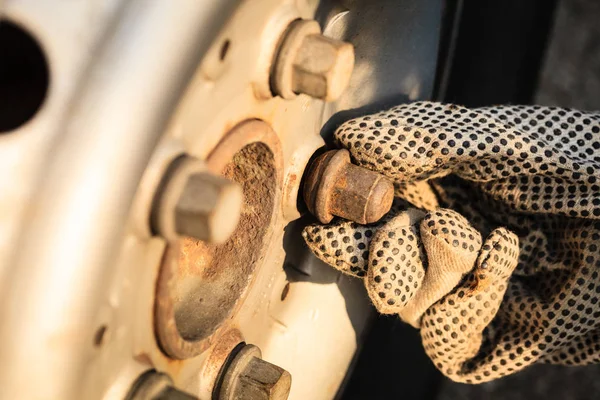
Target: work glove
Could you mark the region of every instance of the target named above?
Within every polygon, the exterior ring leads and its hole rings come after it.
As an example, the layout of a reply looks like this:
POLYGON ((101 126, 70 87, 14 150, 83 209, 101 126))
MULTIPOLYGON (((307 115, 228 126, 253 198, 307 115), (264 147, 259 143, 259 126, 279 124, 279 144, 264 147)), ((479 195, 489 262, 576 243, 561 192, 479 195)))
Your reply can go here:
POLYGON ((537 362, 578 366, 600 361, 600 275, 600 168, 600 114, 537 106, 504 106, 473 109, 422 101, 345 122, 334 133, 336 144, 349 150, 354 163, 390 177, 395 183, 396 200, 390 212, 380 222, 363 226, 340 218, 327 225, 311 224, 302 231, 306 242, 317 257, 342 272, 363 279, 372 302, 382 314, 397 314, 401 319, 419 329, 425 351, 437 368, 451 380, 476 384, 511 374, 537 362))

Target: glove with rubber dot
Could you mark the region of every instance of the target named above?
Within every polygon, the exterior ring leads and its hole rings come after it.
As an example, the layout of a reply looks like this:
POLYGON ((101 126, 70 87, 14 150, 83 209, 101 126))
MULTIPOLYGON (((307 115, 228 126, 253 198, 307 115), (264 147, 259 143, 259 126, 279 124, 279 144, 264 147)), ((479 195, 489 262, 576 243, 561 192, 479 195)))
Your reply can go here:
POLYGON ((471 110, 459 106, 422 102, 392 108, 377 114, 350 120, 338 128, 334 136, 339 145, 349 150, 355 163, 388 176, 395 182, 397 198, 391 211, 378 223, 363 226, 339 218, 328 225, 307 225, 302 236, 315 255, 341 272, 363 279, 371 301, 381 313, 397 315, 420 331, 425 351, 440 371, 457 382, 478 383, 508 375, 536 362, 585 365, 600 360, 600 280, 598 274, 600 266, 600 189, 598 185, 600 162, 600 114, 555 108, 508 106, 471 110))

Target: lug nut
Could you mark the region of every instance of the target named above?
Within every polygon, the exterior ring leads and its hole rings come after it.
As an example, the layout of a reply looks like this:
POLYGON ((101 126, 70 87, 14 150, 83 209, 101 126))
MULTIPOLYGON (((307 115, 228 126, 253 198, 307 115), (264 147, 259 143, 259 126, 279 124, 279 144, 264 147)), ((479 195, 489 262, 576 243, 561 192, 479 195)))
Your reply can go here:
POLYGON ((377 221, 390 210, 394 196, 394 190, 393 183, 387 178, 382 175, 367 169, 351 164, 349 152, 345 149, 329 151, 316 158, 307 169, 303 187, 303 197, 310 212, 318 218, 321 223, 329 223, 335 215, 362 224, 369 224, 377 221))
POLYGON ((171 242, 182 236, 188 236, 211 243, 222 243, 233 233, 239 220, 243 201, 243 195, 241 187, 236 183, 206 171, 203 163, 191 156, 182 156, 173 162, 165 175, 160 189, 155 197, 151 217, 152 229, 171 242))
POLYGON ((340 96, 348 84, 354 65, 354 50, 352 44, 328 38, 322 35, 319 25, 316 21, 308 20, 297 20, 292 23, 287 31, 274 61, 271 82, 273 92, 285 98, 290 99, 301 93, 327 101, 333 101, 340 96))
POLYGON ((291 375, 285 370, 275 365, 261 359, 261 353, 258 347, 251 345, 244 345, 239 351, 227 367, 226 365, 217 399, 222 400, 284 400, 288 398, 291 386, 291 375))
POLYGON ((198 400, 198 398, 188 394, 174 387, 171 379, 168 375, 154 371, 149 371, 142 375, 134 384, 126 398, 128 400, 198 400))

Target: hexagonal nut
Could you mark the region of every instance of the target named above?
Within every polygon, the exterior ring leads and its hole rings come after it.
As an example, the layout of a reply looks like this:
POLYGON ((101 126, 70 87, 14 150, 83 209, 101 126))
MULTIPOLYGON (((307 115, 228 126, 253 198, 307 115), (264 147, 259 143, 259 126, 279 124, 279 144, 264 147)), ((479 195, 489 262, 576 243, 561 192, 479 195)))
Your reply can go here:
POLYGON ((173 162, 166 174, 161 190, 157 195, 153 209, 152 224, 155 231, 170 241, 176 240, 181 236, 188 236, 211 243, 222 243, 232 234, 236 227, 240 217, 243 200, 242 188, 236 183, 215 175, 205 170, 204 163, 192 157, 183 156, 173 162))
POLYGON ((285 370, 275 365, 254 356, 240 375, 237 389, 238 399, 257 400, 284 400, 288 398, 289 393, 291 386, 291 375, 285 370))
POLYGON ((175 207, 175 228, 179 234, 193 237, 211 243, 221 243, 227 240, 236 227, 240 217, 243 200, 242 188, 236 183, 207 172, 191 174, 175 207))
POLYGON ((354 64, 354 50, 351 44, 328 38, 320 34, 307 36, 302 43, 294 61, 292 83, 292 90, 297 93, 303 93, 327 101, 335 100, 343 93, 350 79, 354 64))
POLYGON ((394 198, 394 185, 390 179, 374 171, 352 164, 349 151, 345 149, 327 151, 313 160, 307 168, 303 180, 303 198, 308 209, 322 224, 327 224, 336 216, 362 224, 371 224, 382 218, 391 208, 394 198))
POLYGON ((318 22, 310 20, 297 20, 290 25, 275 59, 271 82, 273 92, 287 99, 291 99, 301 93, 327 101, 331 101, 337 99, 348 85, 354 65, 354 50, 351 44, 322 36, 318 22))
POLYGON ((275 365, 261 359, 261 353, 259 348, 253 345, 246 345, 240 350, 226 370, 218 397, 219 400, 287 400, 291 386, 291 375, 285 370, 275 365))

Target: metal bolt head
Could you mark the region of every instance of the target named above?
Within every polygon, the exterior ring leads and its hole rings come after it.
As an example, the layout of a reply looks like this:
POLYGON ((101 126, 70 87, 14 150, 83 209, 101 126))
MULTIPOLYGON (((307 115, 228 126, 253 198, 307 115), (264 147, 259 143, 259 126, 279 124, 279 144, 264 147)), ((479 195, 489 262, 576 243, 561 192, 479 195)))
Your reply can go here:
POLYGON ((291 24, 281 45, 275 60, 271 82, 273 91, 284 98, 290 99, 301 93, 327 101, 333 101, 339 97, 349 82, 354 65, 354 50, 351 44, 323 36, 317 21, 303 20, 297 20, 291 24))
POLYGON ((178 234, 189 236, 212 243, 222 243, 232 234, 239 220, 243 199, 241 187, 234 182, 207 172, 200 172, 189 176, 177 203, 175 211, 175 226, 178 234))
POLYGON ((383 217, 391 208, 394 196, 394 189, 393 184, 389 179, 378 173, 352 164, 347 149, 328 151, 313 160, 307 170, 304 180, 303 197, 310 212, 318 218, 321 223, 330 223, 334 216, 338 216, 362 224, 374 223, 383 217))
POLYGON ((242 348, 228 367, 224 377, 219 396, 219 400, 284 400, 288 398, 291 386, 291 375, 285 370, 260 358, 260 350, 255 346, 251 345, 247 345, 242 348))
POLYGON ((206 171, 203 163, 192 157, 184 156, 174 161, 164 179, 162 190, 158 193, 153 210, 152 222, 154 230, 170 241, 176 240, 181 236, 188 236, 211 243, 222 243, 232 234, 236 227, 240 217, 243 200, 242 188, 236 183, 206 171))
POLYGON ((348 83, 354 66, 354 50, 351 44, 328 38, 320 34, 307 36, 303 41, 293 63, 292 90, 296 93, 303 93, 315 98, 331 101, 335 100, 342 94, 348 83))
POLYGON ((238 399, 259 400, 259 399, 270 400, 283 400, 287 399, 291 385, 291 375, 283 369, 275 365, 256 357, 252 357, 247 366, 242 372, 238 379, 238 399))

